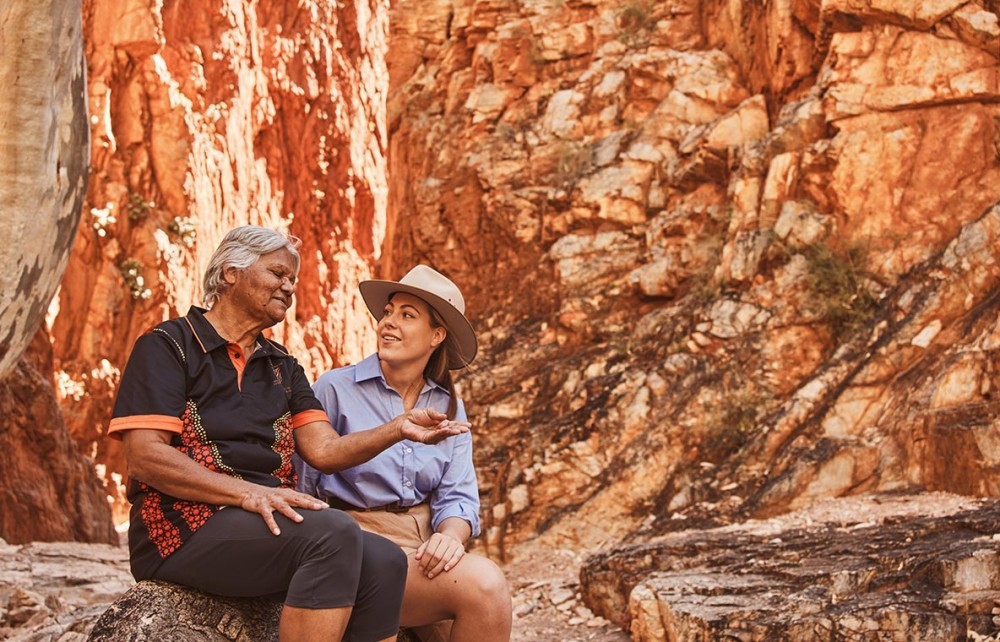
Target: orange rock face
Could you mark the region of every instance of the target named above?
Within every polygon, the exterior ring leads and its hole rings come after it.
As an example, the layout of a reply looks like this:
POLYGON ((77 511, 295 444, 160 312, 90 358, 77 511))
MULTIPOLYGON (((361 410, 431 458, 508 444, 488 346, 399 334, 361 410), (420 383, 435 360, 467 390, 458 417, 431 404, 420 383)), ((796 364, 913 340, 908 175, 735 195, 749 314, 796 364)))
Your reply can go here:
POLYGON ((823 498, 861 492, 933 489, 993 496, 1000 457, 995 398, 999 272, 997 206, 1000 196, 1000 6, 996 1, 784 0, 769 3, 468 0, 353 4, 144 1, 87 0, 83 5, 92 139, 92 173, 80 230, 52 316, 54 369, 68 424, 77 443, 105 466, 111 483, 124 471, 120 455, 102 436, 120 368, 137 333, 197 302, 199 273, 223 232, 243 222, 285 226, 303 239, 303 268, 295 309, 277 333, 313 372, 360 357, 370 345, 369 322, 354 285, 369 274, 397 278, 417 261, 433 264, 461 284, 483 344, 481 360, 460 381, 475 426, 489 551, 499 555, 536 536, 561 544, 590 545, 693 523, 777 514, 823 498))
POLYGON ((52 324, 53 347, 69 425, 76 441, 107 467, 109 490, 113 495, 125 465, 117 444, 103 439, 117 381, 134 339, 149 327, 200 302, 200 272, 223 234, 234 226, 249 223, 285 228, 302 239, 302 269, 294 308, 275 334, 314 372, 361 357, 370 334, 368 316, 355 288, 379 255, 385 224, 384 97, 387 14, 383 7, 362 3, 335 8, 328 3, 169 2, 88 0, 83 4, 92 135, 92 174, 80 230, 52 324))
POLYGON ((433 261, 464 285, 486 342, 482 360, 462 381, 477 432, 491 550, 500 552, 537 535, 562 545, 595 545, 647 526, 655 531, 694 518, 728 521, 738 514, 772 515, 826 497, 866 491, 928 488, 994 496, 997 425, 991 418, 997 306, 996 208, 1000 195, 997 3, 790 0, 771 3, 703 2, 468 2, 396 3, 391 15, 388 275, 419 259, 433 261))

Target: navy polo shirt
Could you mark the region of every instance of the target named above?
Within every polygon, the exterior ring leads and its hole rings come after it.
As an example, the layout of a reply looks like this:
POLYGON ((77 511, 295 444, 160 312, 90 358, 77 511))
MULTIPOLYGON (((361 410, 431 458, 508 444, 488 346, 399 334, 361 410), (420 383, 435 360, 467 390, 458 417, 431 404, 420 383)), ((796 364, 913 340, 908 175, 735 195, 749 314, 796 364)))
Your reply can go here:
MULTIPOLYGON (((108 434, 119 440, 124 429, 154 429, 172 432, 171 444, 182 453, 211 470, 265 486, 294 488, 297 482, 291 458, 295 448, 293 429, 314 421, 327 421, 327 417, 313 392, 301 366, 278 344, 258 334, 255 352, 247 360, 241 347, 222 338, 204 316, 205 310, 192 306, 187 316, 163 322, 137 340, 121 378, 108 434)), ((128 480, 128 498, 132 502, 129 537, 132 572, 138 580, 150 576, 165 558, 174 552, 220 508, 214 505, 172 498, 137 480, 128 480)))

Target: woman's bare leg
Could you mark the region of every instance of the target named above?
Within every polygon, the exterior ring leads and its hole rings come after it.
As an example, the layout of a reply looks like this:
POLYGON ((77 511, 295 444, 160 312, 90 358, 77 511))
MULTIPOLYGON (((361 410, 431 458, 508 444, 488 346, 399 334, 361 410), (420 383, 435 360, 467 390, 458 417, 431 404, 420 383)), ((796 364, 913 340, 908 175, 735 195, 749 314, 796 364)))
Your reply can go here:
POLYGON ((455 568, 429 579, 421 573, 418 563, 410 553, 409 558, 410 563, 401 616, 401 625, 407 627, 423 625, 445 619, 453 619, 450 642, 509 642, 512 623, 512 604, 508 586, 502 571, 489 559, 473 554, 466 554, 455 568))
POLYGON ((345 607, 329 609, 308 609, 285 605, 282 610, 279 628, 279 642, 341 642, 353 607, 345 607))

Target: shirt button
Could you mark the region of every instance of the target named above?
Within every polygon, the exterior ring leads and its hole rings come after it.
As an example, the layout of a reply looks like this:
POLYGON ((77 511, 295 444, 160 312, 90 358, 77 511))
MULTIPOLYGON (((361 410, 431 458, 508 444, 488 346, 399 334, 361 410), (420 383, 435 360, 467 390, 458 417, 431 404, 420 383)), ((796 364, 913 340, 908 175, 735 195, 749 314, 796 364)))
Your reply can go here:
POLYGON ((407 447, 405 450, 405 451, 407 454, 412 453, 412 449, 413 450, 411 447, 407 447))
POLYGON ((406 480, 405 485, 406 487, 410 487, 412 486, 412 482, 410 480, 406 480))

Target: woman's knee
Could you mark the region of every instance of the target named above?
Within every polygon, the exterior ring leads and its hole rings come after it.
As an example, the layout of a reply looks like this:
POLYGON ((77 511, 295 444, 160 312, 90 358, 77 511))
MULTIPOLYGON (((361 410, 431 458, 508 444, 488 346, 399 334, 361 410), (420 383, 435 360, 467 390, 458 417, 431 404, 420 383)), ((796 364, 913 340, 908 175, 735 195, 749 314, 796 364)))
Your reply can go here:
POLYGON ((405 582, 408 566, 408 558, 399 546, 387 539, 377 535, 362 531, 363 541, 363 557, 362 566, 365 571, 374 573, 380 577, 399 583, 405 582))
POLYGON ((474 588, 481 596, 495 599, 510 600, 509 586, 504 573, 493 561, 483 557, 475 556, 479 566, 474 574, 474 588))
POLYGON ((356 522, 348 514, 335 510, 322 510, 317 512, 304 515, 305 519, 300 524, 309 524, 308 532, 302 534, 311 540, 314 554, 334 556, 344 554, 356 557, 360 556, 362 552, 362 532, 356 522))
POLYGON ((492 560, 476 555, 467 555, 465 559, 460 563, 471 562, 466 573, 468 580, 463 591, 463 596, 475 604, 482 606, 489 604, 510 604, 510 589, 507 583, 507 579, 502 570, 492 560))

